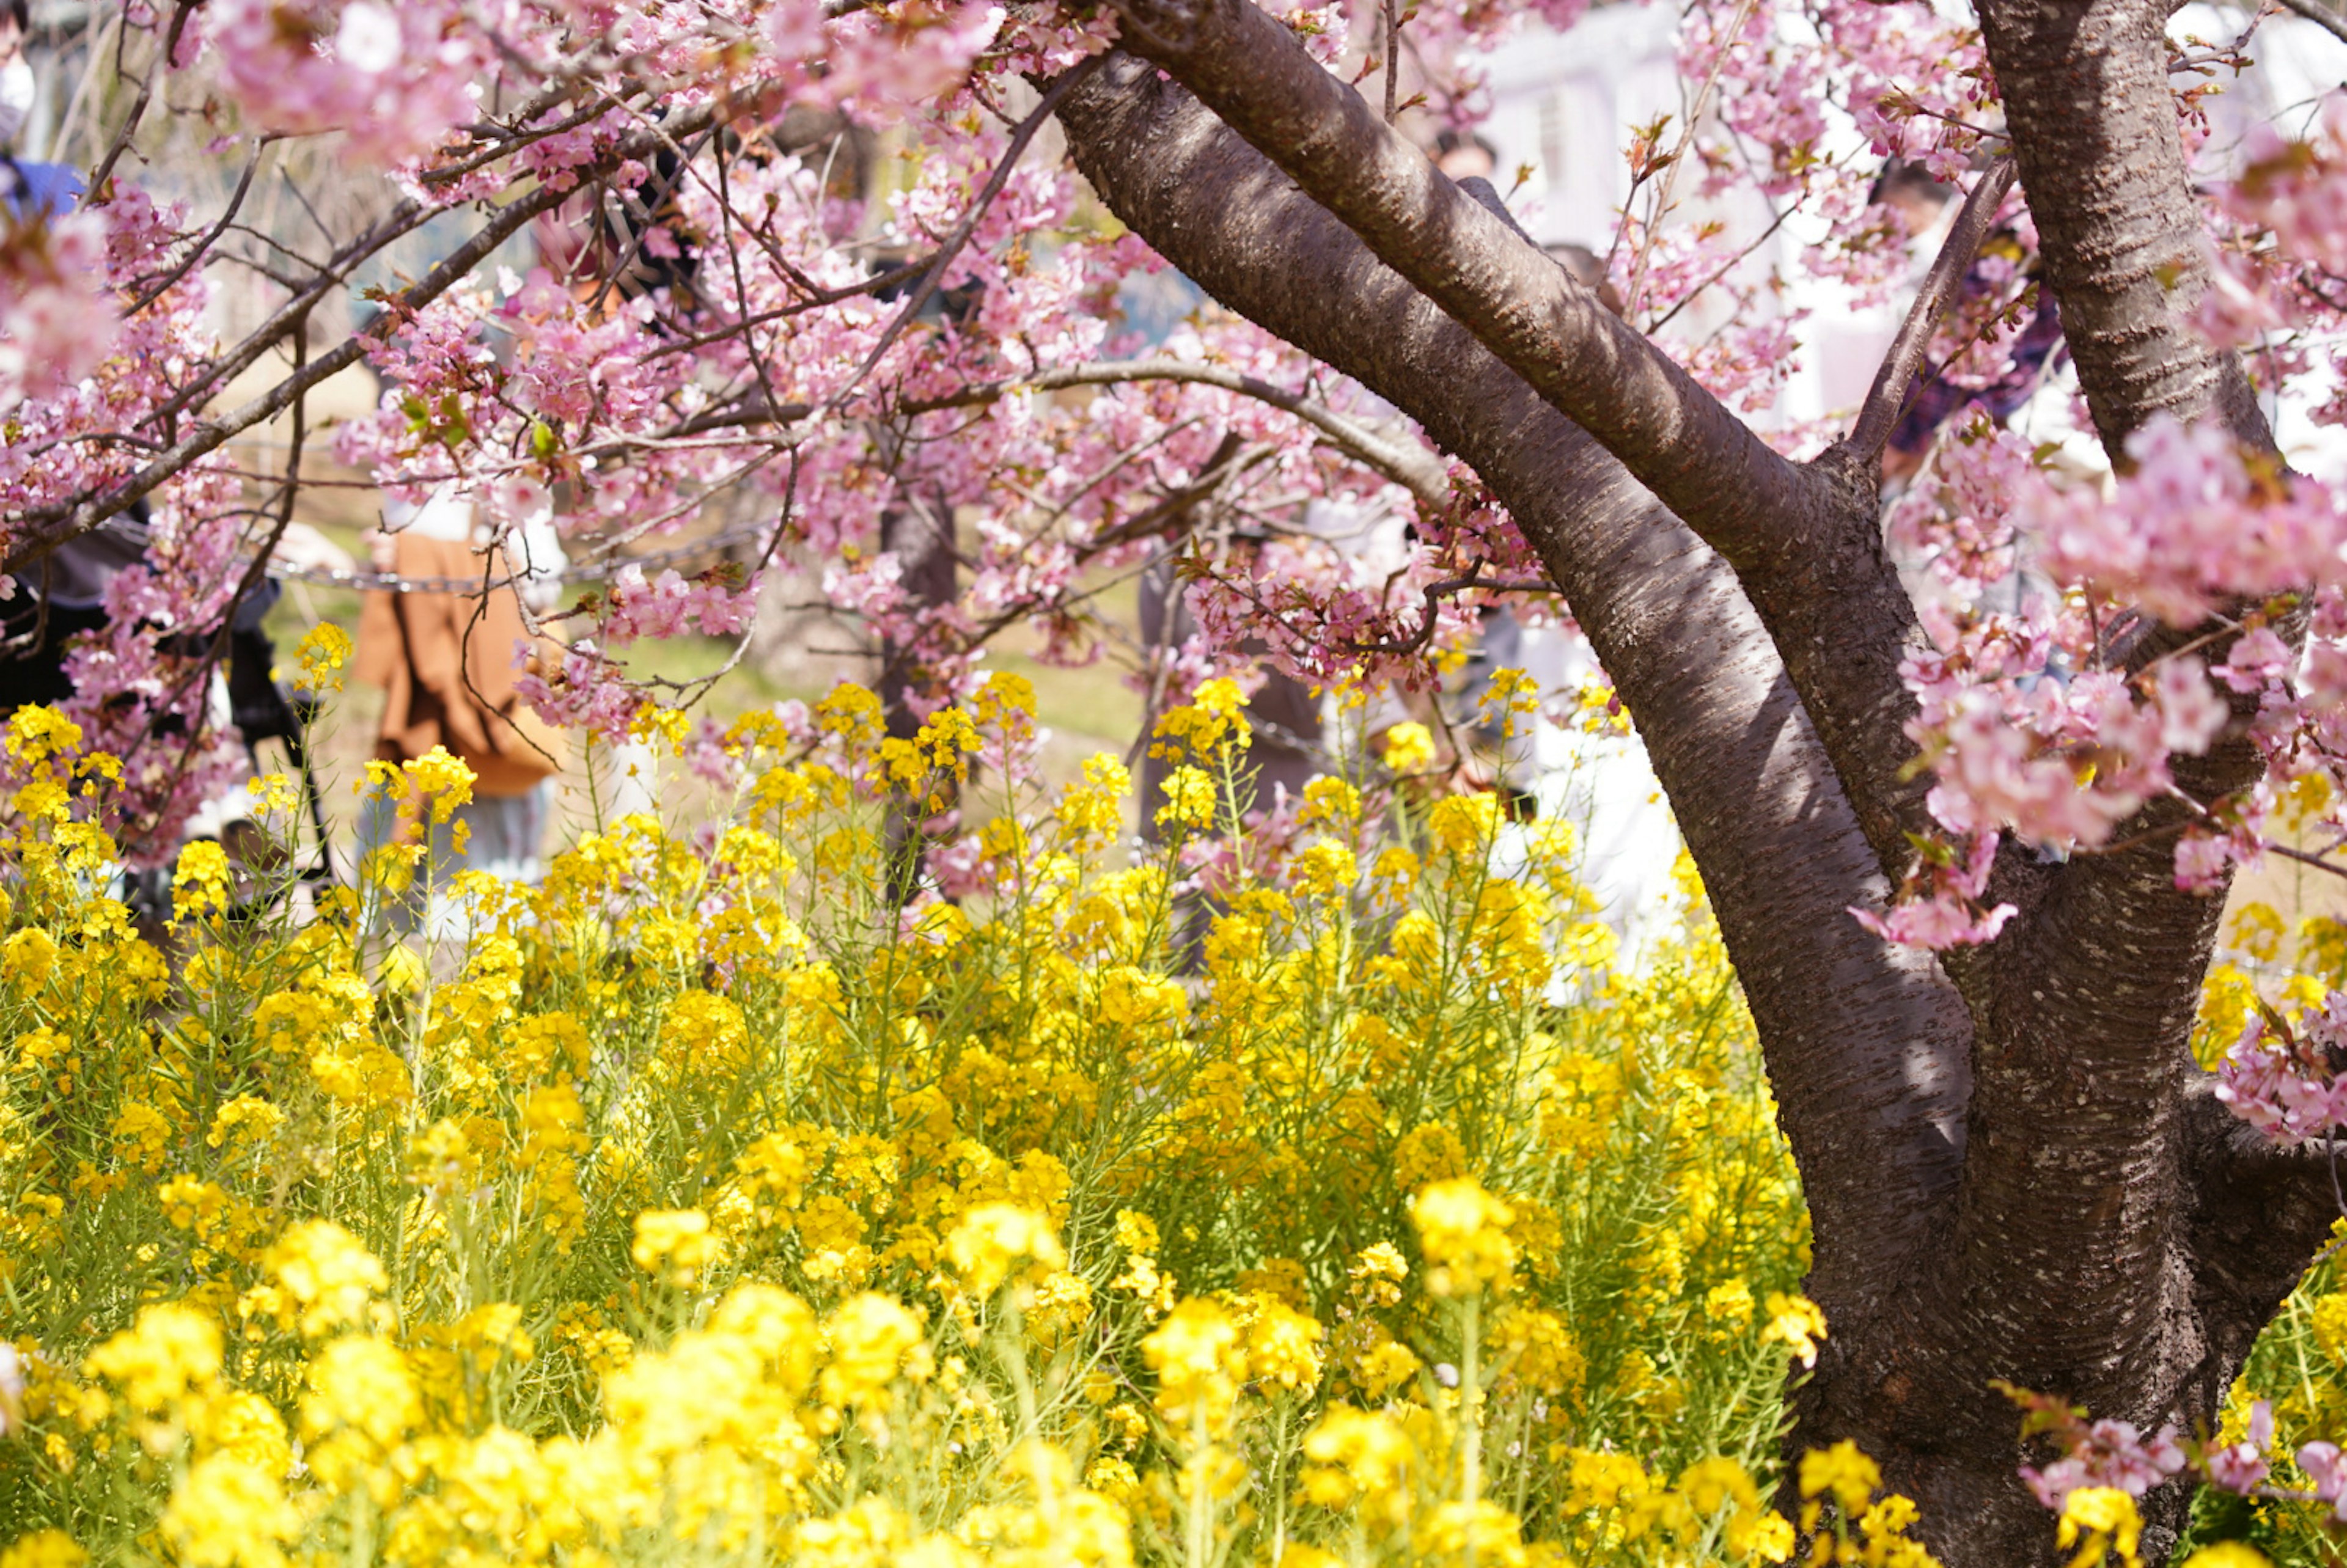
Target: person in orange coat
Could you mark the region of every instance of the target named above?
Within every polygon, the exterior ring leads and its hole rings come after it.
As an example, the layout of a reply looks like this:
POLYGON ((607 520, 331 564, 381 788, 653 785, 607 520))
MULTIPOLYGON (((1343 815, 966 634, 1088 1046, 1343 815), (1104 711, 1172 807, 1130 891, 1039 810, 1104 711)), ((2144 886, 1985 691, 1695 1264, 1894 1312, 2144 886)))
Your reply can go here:
MULTIPOLYGON (((425 886, 431 904, 455 873, 474 868, 513 880, 532 881, 542 873, 542 848, 554 782, 565 761, 561 736, 537 718, 517 691, 518 647, 534 641, 523 613, 521 592, 546 594, 559 586, 560 553, 549 539, 532 537, 527 548, 489 548, 468 499, 446 487, 419 507, 387 507, 385 529, 374 541, 375 566, 405 579, 481 584, 467 590, 374 590, 364 594, 353 675, 386 692, 374 754, 393 764, 415 761, 439 745, 466 763, 475 774, 471 801, 456 808, 446 824, 429 824, 425 886)), ((371 802, 359 833, 361 856, 419 831, 412 809, 404 818, 392 803, 371 802)), ((413 918, 412 902, 397 918, 404 925, 413 918)))

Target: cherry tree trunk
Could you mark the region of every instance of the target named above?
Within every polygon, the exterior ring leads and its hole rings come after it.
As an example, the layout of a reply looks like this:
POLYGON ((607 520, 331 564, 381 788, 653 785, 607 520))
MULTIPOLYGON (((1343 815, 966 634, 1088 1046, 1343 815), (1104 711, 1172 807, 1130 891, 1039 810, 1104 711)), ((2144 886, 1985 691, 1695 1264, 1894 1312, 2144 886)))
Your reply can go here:
MULTIPOLYGON (((2007 844, 1990 891, 2019 910, 1994 943, 1941 958, 1876 939, 1849 912, 1886 903, 1930 824, 1902 726, 1915 710, 1897 670, 1921 632, 1881 542, 1875 446, 1846 444, 1805 465, 1779 458, 1492 210, 1449 181, 1249 0, 1133 0, 1127 47, 1064 97, 1060 113, 1077 162, 1108 207, 1214 298, 1386 397, 1486 481, 1534 545, 1626 703, 1698 866, 1750 1005, 1814 1223, 1813 1295, 1831 1325, 1816 1374, 1796 1393, 1790 1450, 1854 1438, 1922 1510, 1922 1533, 1950 1568, 2055 1562, 2053 1518, 2021 1481, 2020 1411, 1991 1384, 2008 1380, 2155 1431, 2209 1430, 2252 1342, 2300 1276, 2336 1212, 2321 1163, 2267 1146, 2210 1099, 2187 1043, 2222 897, 2178 891, 2169 862, 2179 805, 2157 804, 2114 835, 2136 849, 2053 863, 2007 844)), ((2242 440, 2271 446, 2238 367, 2181 324, 2205 278, 2167 74, 2163 8, 2146 0, 1985 0, 1983 15, 2024 188, 2095 417, 2112 449, 2154 413, 2224 417, 2242 440)), ((2237 734, 2178 776, 2202 800, 2254 779, 2256 756, 2237 734)), ((2180 1484, 2145 1498, 2147 1560, 2172 1548, 2190 1503, 2180 1484)), ((2170 644, 2148 635, 2123 655, 2139 665, 2170 644)), ((1884 372, 1895 400, 1912 365, 1884 372)))
MULTIPOLYGON (((958 565, 950 506, 941 492, 930 497, 907 494, 881 516, 881 548, 897 556, 907 597, 917 605, 934 608, 951 604, 958 590, 958 565)), ((876 686, 888 737, 911 742, 918 733, 924 720, 916 702, 932 686, 931 649, 884 638, 876 686)), ((886 825, 888 895, 898 906, 908 903, 919 891, 923 857, 931 845, 924 827, 933 815, 926 800, 892 799, 886 825)))

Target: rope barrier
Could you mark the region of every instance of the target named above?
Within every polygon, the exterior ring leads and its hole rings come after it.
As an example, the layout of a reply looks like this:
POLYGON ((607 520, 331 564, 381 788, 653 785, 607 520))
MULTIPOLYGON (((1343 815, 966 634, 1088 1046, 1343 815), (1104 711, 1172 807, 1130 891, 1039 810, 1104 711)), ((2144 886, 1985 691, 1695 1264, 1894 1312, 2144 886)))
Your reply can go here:
POLYGON ((544 582, 570 583, 605 581, 630 567, 650 572, 742 543, 764 543, 770 534, 772 524, 733 529, 663 551, 566 565, 560 572, 517 570, 500 578, 406 577, 390 572, 298 566, 271 562, 266 574, 273 579, 357 590, 476 595, 487 589, 544 582))

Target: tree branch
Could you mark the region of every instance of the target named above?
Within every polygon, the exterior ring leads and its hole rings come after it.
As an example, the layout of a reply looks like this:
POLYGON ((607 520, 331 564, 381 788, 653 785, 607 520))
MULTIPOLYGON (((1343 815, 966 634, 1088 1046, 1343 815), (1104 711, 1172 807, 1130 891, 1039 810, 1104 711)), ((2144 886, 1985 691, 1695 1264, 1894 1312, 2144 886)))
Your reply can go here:
POLYGON ((173 67, 173 58, 187 24, 196 8, 196 0, 178 0, 158 52, 121 126, 94 169, 83 194, 83 205, 103 199, 105 188, 118 162, 129 147, 151 100, 156 80, 173 67))
POLYGON ((2006 100, 2018 166, 2069 347, 2100 438, 2118 462, 2126 437, 2156 413, 2168 412, 2188 422, 2214 409, 2239 440, 2270 451, 2271 435, 2234 356, 2213 346, 2186 319, 2208 286, 2201 213, 2193 193, 2168 80, 2167 6, 2158 0, 2005 0, 1979 7, 1990 60, 2006 100))
MULTIPOLYGON (((542 186, 500 208, 490 221, 399 295, 376 323, 311 362, 268 392, 222 416, 200 421, 189 435, 148 462, 118 487, 77 504, 60 504, 25 514, 22 528, 10 540, 0 574, 12 574, 127 508, 237 435, 283 412, 316 385, 361 359, 370 346, 384 340, 403 316, 420 309, 456 284, 530 220, 559 204, 568 193, 542 186)), ((212 364, 194 385, 207 386, 224 381, 258 360, 278 338, 301 328, 318 298, 366 257, 413 225, 395 213, 370 232, 375 245, 351 248, 224 361, 212 364)), ((590 174, 650 153, 657 138, 641 131, 620 139, 581 171, 590 174)), ((667 128, 671 134, 692 134, 715 118, 713 107, 682 112, 667 128)))
POLYGON ((1410 655, 1426 646, 1430 641, 1439 622, 1440 601, 1478 588, 1490 592, 1553 593, 1557 591, 1550 582, 1524 582, 1485 579, 1480 575, 1483 561, 1473 562, 1467 573, 1430 582, 1423 590, 1421 618, 1415 630, 1408 636, 1378 640, 1368 643, 1352 645, 1355 652, 1410 655))
POLYGON ((2013 159, 2000 157, 1983 172, 1958 215, 1880 368, 1846 446, 1868 464, 1880 462, 1935 332, 1949 310, 2016 174, 2013 159))
MULTIPOLYGON (((2170 796, 2155 801, 2119 832, 2136 845, 2021 874, 2033 894, 1999 941, 1959 966, 1976 1020, 1973 1137, 1952 1230, 1918 1298, 1943 1300, 1924 1333, 1963 1344, 1972 1371, 2062 1392, 2096 1411, 2146 1427, 2209 1417, 2187 1388, 2154 1386, 2144 1368, 2198 1365, 2221 1389, 2263 1317, 2208 1317, 2230 1298, 2195 1276, 2178 1212, 2201 1200, 2187 1191, 2200 1073, 2188 1045, 2223 900, 2177 888, 2166 825, 2194 808, 2170 796)), ((2237 438, 2270 448, 2270 437, 2237 364, 2192 330, 2187 316, 2207 283, 2198 217, 2168 81, 2165 0, 1985 0, 1979 10, 2050 283, 2102 442, 2123 463, 2125 437, 2157 414, 2222 417, 2237 438)), ((2233 734, 2205 757, 2177 759, 2178 789, 2208 800, 2256 775, 2255 749, 2233 734)), ((2173 647, 2192 634, 2162 630, 2152 637, 2173 647)), ((1942 1409, 1941 1422, 1975 1418, 1942 1409)))
POLYGON ((1039 105, 1015 127, 1002 157, 956 226, 938 247, 927 272, 856 371, 830 400, 830 406, 839 406, 880 362, 908 324, 935 294, 948 266, 967 242, 982 216, 1003 188, 1031 139, 1057 108, 1061 99, 1099 68, 1102 56, 1096 56, 1071 68, 1049 87, 1039 105))
POLYGON ((2280 4, 2291 12, 2320 26, 2342 41, 2347 41, 2347 20, 2330 11, 2317 0, 2280 0, 2280 4))

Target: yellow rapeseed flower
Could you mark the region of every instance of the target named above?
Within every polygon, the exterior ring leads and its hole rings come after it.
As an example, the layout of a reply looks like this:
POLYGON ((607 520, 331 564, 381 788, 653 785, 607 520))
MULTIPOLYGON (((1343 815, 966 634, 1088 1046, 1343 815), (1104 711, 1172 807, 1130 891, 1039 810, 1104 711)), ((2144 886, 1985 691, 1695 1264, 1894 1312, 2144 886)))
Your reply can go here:
POLYGON ((1001 1286, 1016 1263, 1028 1260, 1049 1270, 1065 1267, 1066 1253, 1047 1217, 1032 1209, 1011 1204, 991 1203, 974 1206, 965 1214, 945 1239, 947 1255, 970 1292, 981 1299, 991 1296, 1001 1286))
POLYGON ((2134 1497, 2113 1487, 2080 1487, 2069 1491, 2057 1524, 2057 1544, 2065 1549, 2077 1547, 2069 1568, 2096 1568, 2114 1554, 2127 1568, 2137 1568, 2141 1521, 2134 1497))
POLYGON ((921 1323, 895 1300, 871 1292, 851 1297, 825 1320, 824 1330, 829 1348, 829 1359, 820 1374, 820 1388, 825 1400, 839 1406, 869 1407, 880 1401, 897 1376, 924 1380, 932 1369, 921 1323))
POLYGON ((305 1337, 313 1338, 338 1329, 365 1326, 372 1321, 374 1300, 388 1289, 389 1280, 380 1262, 347 1230, 329 1220, 302 1221, 288 1228, 262 1260, 290 1296, 298 1312, 293 1325, 305 1337))
POLYGON ((301 1533, 301 1515, 288 1501, 277 1478, 233 1454, 215 1453, 197 1459, 175 1490, 158 1523, 162 1536, 172 1545, 175 1560, 192 1568, 274 1568, 287 1561, 282 1547, 301 1533))
POLYGON ((1385 732, 1382 762, 1394 773, 1407 775, 1423 771, 1433 763, 1436 752, 1433 737, 1426 725, 1413 722, 1404 722, 1392 726, 1385 732))
POLYGON ((1514 1218, 1513 1210, 1469 1176, 1429 1184, 1410 1202, 1409 1210, 1428 1266, 1427 1288, 1438 1296, 1461 1296, 1486 1290, 1503 1292, 1512 1285, 1516 1249, 1506 1230, 1514 1218))
POLYGON ((64 1532, 54 1529, 43 1529, 25 1535, 0 1551, 0 1568, 82 1568, 88 1560, 87 1553, 64 1532))
POLYGON ((112 1336, 89 1355, 86 1365, 89 1374, 115 1383, 129 1408, 143 1414, 162 1414, 195 1395, 209 1392, 218 1381, 222 1365, 222 1342, 218 1325, 209 1317, 177 1304, 143 1307, 130 1328, 112 1336))
POLYGON ((354 644, 348 633, 335 622, 323 621, 305 635, 295 650, 299 683, 309 692, 321 694, 339 692, 344 688, 343 672, 354 651, 354 644))
POLYGON ((1799 1488, 1804 1500, 1817 1500, 1829 1494, 1839 1506, 1844 1520, 1857 1519, 1881 1481, 1879 1466, 1851 1440, 1844 1440, 1826 1449, 1812 1449, 1803 1453, 1798 1467, 1799 1488))
POLYGON ((1814 1367, 1818 1353, 1816 1341, 1827 1337, 1827 1325, 1821 1308, 1803 1296, 1772 1292, 1767 1297, 1768 1322, 1762 1332, 1763 1341, 1781 1341, 1788 1346, 1805 1367, 1814 1367))
POLYGON ((630 1255, 639 1269, 688 1286, 722 1254, 722 1238, 712 1231, 708 1214, 699 1208, 677 1211, 646 1211, 636 1215, 630 1255))

